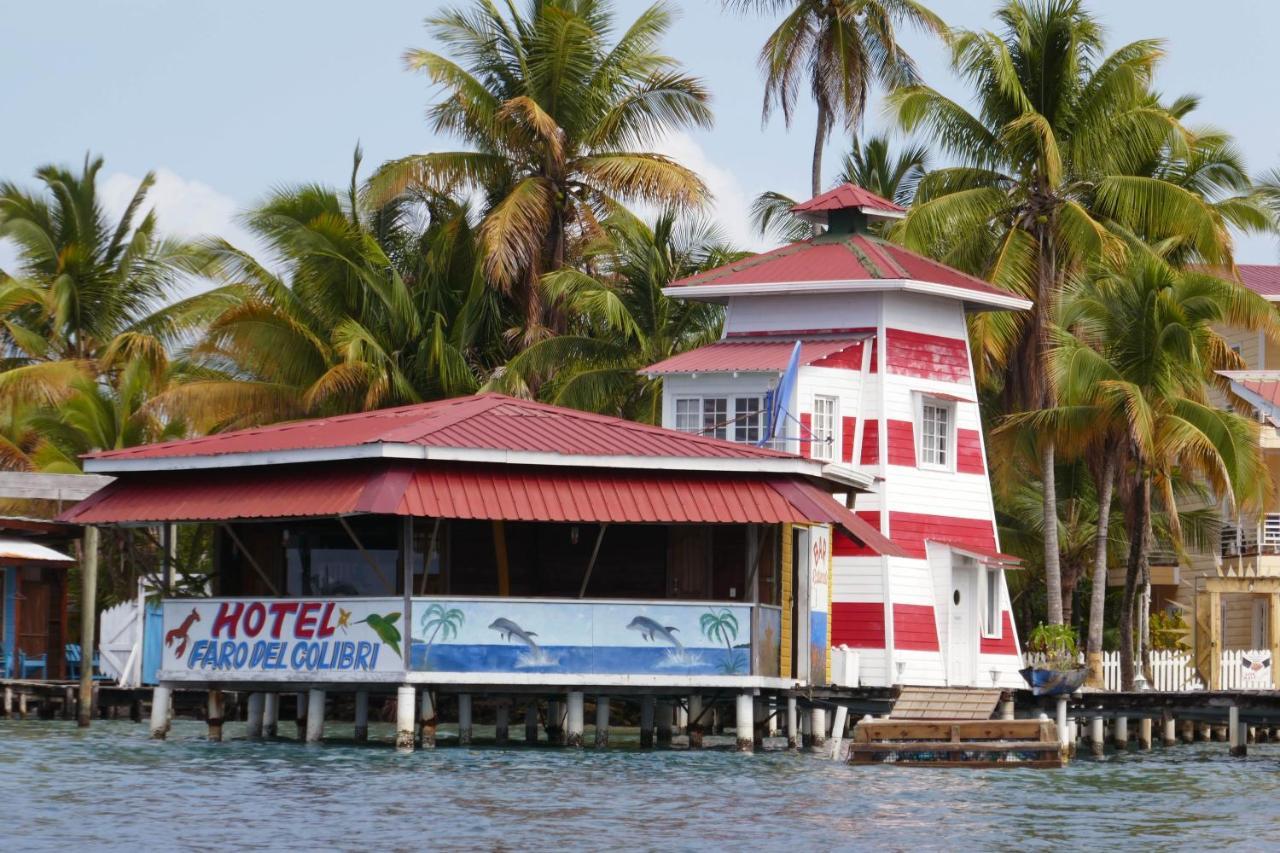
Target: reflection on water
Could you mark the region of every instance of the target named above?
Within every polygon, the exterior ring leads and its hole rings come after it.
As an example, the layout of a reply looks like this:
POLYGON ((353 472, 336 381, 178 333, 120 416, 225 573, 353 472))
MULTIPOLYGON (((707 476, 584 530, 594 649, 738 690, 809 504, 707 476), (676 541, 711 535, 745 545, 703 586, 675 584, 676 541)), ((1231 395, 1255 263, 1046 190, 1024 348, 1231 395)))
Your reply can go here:
POLYGON ((169 742, 151 742, 144 726, 122 721, 97 722, 85 733, 66 722, 0 721, 0 829, 3 849, 137 849, 226 847, 380 849, 612 847, 710 849, 730 846, 897 850, 948 848, 956 850, 1110 846, 1264 849, 1280 839, 1280 745, 1254 746, 1247 761, 1227 757, 1225 744, 1200 744, 1100 761, 1079 760, 1063 771, 1003 770, 927 770, 881 766, 854 768, 812 756, 773 752, 748 756, 717 750, 639 752, 625 747, 601 752, 548 749, 446 748, 401 755, 390 749, 391 728, 374 726, 371 735, 385 742, 361 746, 335 741, 311 748, 293 742, 253 743, 241 739, 244 725, 228 724, 228 742, 207 744, 202 723, 176 721, 169 742))

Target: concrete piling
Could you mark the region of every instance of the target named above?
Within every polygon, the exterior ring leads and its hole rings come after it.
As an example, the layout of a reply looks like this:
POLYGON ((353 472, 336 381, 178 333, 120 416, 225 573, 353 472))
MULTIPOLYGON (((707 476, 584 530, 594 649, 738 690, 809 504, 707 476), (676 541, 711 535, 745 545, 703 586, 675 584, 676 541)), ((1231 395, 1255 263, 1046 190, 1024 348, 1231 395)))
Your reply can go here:
POLYGON ((1114 728, 1114 744, 1117 751, 1126 751, 1128 747, 1128 718, 1122 716, 1115 719, 1114 728))
POLYGON ((811 736, 809 740, 809 747, 816 751, 821 751, 825 749, 826 741, 826 710, 815 707, 810 710, 810 728, 811 736))
POLYGON ((640 731, 639 735, 641 748, 652 748, 654 744, 654 727, 656 708, 656 701, 654 696, 646 695, 641 698, 640 731))
POLYGON ((207 721, 208 740, 213 741, 221 741, 223 736, 224 700, 222 691, 218 689, 209 689, 207 700, 207 721))
POLYGON ((420 694, 418 717, 419 738, 424 749, 431 749, 435 748, 437 741, 438 716, 434 697, 429 689, 423 689, 420 694))
POLYGON ((500 745, 507 745, 509 741, 509 732, 511 703, 510 699, 505 697, 497 703, 495 710, 495 744, 500 745))
POLYGON ((414 748, 415 698, 417 691, 412 685, 401 685, 397 688, 396 721, 396 749, 403 752, 412 752, 414 748))
POLYGON ((150 722, 150 736, 154 739, 165 739, 170 729, 171 714, 170 710, 171 700, 171 688, 164 685, 157 685, 153 691, 150 722))
POLYGON ((798 733, 798 716, 797 699, 794 697, 788 697, 786 701, 786 727, 787 747, 790 749, 795 749, 799 746, 798 733))
POLYGON ((1229 709, 1229 754, 1233 757, 1246 757, 1248 751, 1246 726, 1240 722, 1238 706, 1232 705, 1229 709))
POLYGON ((547 702, 547 709, 546 730, 548 743, 552 745, 564 746, 564 712, 563 703, 554 699, 547 702))
POLYGON ((580 691, 568 691, 566 701, 566 745, 572 748, 579 748, 583 747, 584 725, 584 694, 580 691))
POLYGON ((744 692, 737 695, 735 723, 736 727, 736 751, 749 753, 754 751, 754 724, 753 720, 754 698, 749 692, 744 692))
POLYGON ((306 728, 306 743, 318 743, 322 741, 324 732, 326 693, 321 689, 309 689, 308 694, 308 702, 306 728))
POLYGON ((1150 751, 1152 748, 1153 732, 1153 720, 1147 716, 1139 719, 1138 747, 1140 751, 1150 751))
POLYGON ((610 697, 601 695, 596 697, 595 735, 594 742, 595 748, 604 748, 608 747, 610 716, 610 697))
POLYGON ((305 734, 307 727, 307 719, 308 696, 306 691, 295 693, 296 701, 295 722, 297 739, 302 740, 305 738, 305 734))
POLYGON ((269 692, 264 695, 263 718, 263 730, 265 738, 275 738, 278 733, 279 707, 279 694, 275 692, 269 692))
POLYGON ((538 726, 537 703, 537 699, 530 699, 525 708, 525 742, 529 745, 535 745, 538 741, 538 726))
POLYGON ((1090 719, 1090 751, 1092 756, 1096 758, 1103 757, 1105 750, 1105 720, 1100 716, 1096 716, 1090 719))
POLYGON ((1177 723, 1174 717, 1170 714, 1166 712, 1162 717, 1162 745, 1165 747, 1171 747, 1177 744, 1178 740, 1177 735, 1177 723))
POLYGON ((471 744, 473 731, 472 720, 472 698, 470 694, 458 694, 458 744, 465 746, 471 744))
POLYGON ((699 694, 691 694, 688 698, 688 715, 687 732, 690 749, 701 749, 703 745, 704 719, 703 697, 699 694))
POLYGON ((354 715, 353 738, 356 742, 366 742, 368 738, 368 706, 369 694, 367 690, 359 690, 355 692, 354 703, 354 715))
POLYGON ((656 722, 656 742, 659 747, 670 747, 672 742, 674 718, 674 710, 673 705, 669 700, 657 701, 655 710, 656 722))
POLYGON ((264 694, 260 692, 254 692, 249 694, 246 705, 247 738, 259 741, 263 736, 263 722, 265 699, 264 694))

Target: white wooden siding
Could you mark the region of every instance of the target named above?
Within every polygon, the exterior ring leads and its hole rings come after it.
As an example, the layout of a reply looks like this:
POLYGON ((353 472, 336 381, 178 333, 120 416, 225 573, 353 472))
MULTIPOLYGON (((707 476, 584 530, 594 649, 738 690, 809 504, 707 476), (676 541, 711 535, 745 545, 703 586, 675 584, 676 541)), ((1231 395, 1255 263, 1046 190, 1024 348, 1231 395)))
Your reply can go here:
POLYGON ((806 331, 833 329, 875 328, 878 323, 881 293, 861 294, 806 294, 763 296, 735 296, 728 301, 725 322, 725 334, 777 331, 806 331))

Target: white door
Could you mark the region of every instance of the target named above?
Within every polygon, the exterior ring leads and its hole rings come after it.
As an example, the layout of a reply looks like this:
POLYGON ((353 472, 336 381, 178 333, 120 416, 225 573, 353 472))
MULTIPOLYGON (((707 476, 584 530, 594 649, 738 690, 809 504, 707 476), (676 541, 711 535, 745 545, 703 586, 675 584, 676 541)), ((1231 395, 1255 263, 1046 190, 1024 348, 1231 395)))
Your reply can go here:
POLYGON ((978 626, 977 615, 978 597, 977 568, 953 564, 950 609, 950 625, 948 649, 949 660, 948 665, 949 683, 954 686, 974 686, 978 640, 978 626))

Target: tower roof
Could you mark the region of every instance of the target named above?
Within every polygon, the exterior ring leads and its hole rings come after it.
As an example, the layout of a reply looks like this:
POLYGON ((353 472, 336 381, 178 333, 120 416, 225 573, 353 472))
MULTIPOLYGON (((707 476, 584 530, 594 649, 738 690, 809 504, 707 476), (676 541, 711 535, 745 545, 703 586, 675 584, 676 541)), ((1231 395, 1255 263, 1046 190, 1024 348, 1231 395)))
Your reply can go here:
POLYGON ((829 211, 848 210, 856 211, 872 218, 887 219, 902 219, 906 214, 907 209, 868 190, 850 183, 846 183, 792 207, 790 211, 804 220, 827 226, 829 211))

